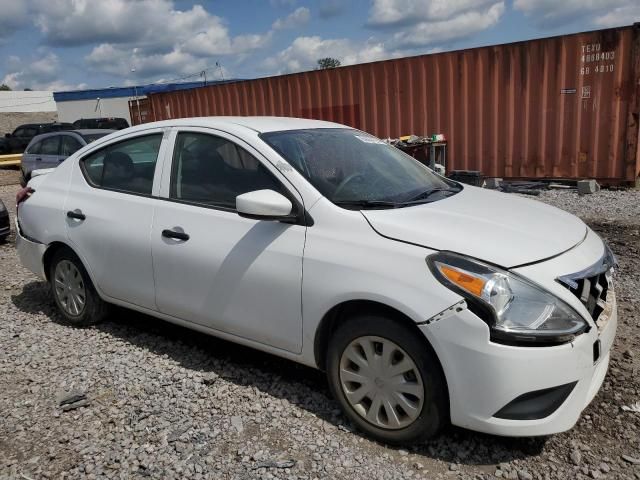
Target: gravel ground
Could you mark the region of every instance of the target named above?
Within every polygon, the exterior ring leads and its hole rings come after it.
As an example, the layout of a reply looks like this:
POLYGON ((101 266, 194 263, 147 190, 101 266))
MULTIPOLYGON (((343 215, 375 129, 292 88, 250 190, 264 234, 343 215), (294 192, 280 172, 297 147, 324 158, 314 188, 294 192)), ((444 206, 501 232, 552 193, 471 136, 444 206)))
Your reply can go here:
MULTIPOLYGON (((579 214, 610 243, 620 262, 617 281, 620 321, 610 369, 602 389, 572 431, 543 439, 504 439, 451 427, 433 441, 402 450, 379 445, 354 432, 331 398, 323 375, 309 368, 199 334, 135 313, 117 309, 104 324, 81 331, 60 322, 45 285, 18 264, 12 237, 0 250, 0 479, 79 478, 178 478, 269 479, 274 478, 459 479, 576 479, 585 478, 640 479, 640 414, 621 409, 640 401, 639 352, 640 313, 640 192, 603 192, 584 198, 569 192, 545 192, 539 199, 579 214), (76 408, 65 411, 59 404, 67 391, 78 390, 76 408)), ((0 187, 0 197, 11 207, 17 185, 0 187)))
POLYGON ((619 222, 640 225, 640 190, 603 190, 592 195, 579 195, 574 191, 549 190, 542 192, 540 196, 533 198, 566 210, 578 216, 586 221, 598 223, 609 222, 619 222))
POLYGON ((20 170, 17 168, 0 167, 0 186, 5 186, 16 185, 19 183, 20 175, 20 170))

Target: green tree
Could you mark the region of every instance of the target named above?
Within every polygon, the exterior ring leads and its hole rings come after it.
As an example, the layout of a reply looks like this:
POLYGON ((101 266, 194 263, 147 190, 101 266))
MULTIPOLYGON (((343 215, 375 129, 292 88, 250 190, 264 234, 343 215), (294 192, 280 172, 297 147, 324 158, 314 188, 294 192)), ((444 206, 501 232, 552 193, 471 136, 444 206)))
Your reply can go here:
POLYGON ((5 84, 1 84, 0 87, 0 91, 11 91, 12 89, 10 87, 5 84))
POLYGON ((326 69, 335 68, 341 66, 341 62, 337 59, 329 57, 324 57, 326 58, 322 58, 317 61, 317 69, 326 69))

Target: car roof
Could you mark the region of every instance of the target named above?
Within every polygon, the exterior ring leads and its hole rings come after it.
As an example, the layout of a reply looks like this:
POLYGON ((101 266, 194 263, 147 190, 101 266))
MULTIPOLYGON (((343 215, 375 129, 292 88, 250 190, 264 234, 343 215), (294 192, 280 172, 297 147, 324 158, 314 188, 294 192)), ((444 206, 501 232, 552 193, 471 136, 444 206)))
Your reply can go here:
POLYGON ((59 135, 60 134, 72 132, 70 130, 66 130, 64 131, 47 132, 45 133, 39 134, 33 137, 29 144, 30 145, 47 138, 59 135))
POLYGON ((241 126, 262 133, 278 131, 324 128, 352 128, 340 124, 326 121, 288 117, 262 116, 217 116, 215 117, 196 117, 176 119, 147 123, 131 127, 134 130, 140 130, 152 127, 161 127, 188 126, 218 128, 225 126, 241 126))
POLYGON ((83 132, 87 134, 96 133, 105 133, 105 135, 113 132, 116 130, 101 130, 95 129, 93 130, 61 130, 52 132, 48 132, 40 134, 34 136, 30 143, 30 144, 35 143, 46 138, 57 136, 70 134, 74 134, 78 136, 83 137, 83 132))
POLYGON ((66 133, 71 132, 76 133, 82 136, 87 135, 98 134, 102 134, 106 135, 117 131, 118 130, 108 129, 73 129, 75 130, 70 130, 58 132, 59 133, 66 133))
POLYGON ((99 122, 97 121, 104 122, 102 121, 121 120, 127 120, 122 117, 93 117, 89 118, 80 118, 78 119, 74 122, 73 123, 81 121, 94 121, 99 122))

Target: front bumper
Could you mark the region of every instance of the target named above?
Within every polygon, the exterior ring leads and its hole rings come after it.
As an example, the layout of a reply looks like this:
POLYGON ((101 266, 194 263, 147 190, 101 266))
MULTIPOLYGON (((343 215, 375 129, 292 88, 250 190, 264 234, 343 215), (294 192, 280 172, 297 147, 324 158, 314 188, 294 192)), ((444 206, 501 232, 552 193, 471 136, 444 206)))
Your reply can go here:
POLYGON ((551 347, 527 347, 511 346, 493 343, 489 339, 489 329, 483 321, 466 309, 452 316, 420 327, 430 340, 442 364, 449 390, 451 422, 455 425, 473 430, 492 434, 510 436, 537 436, 557 433, 568 430, 574 426, 583 410, 596 395, 605 377, 617 325, 615 296, 611 291, 611 314, 609 320, 601 330, 594 328, 576 338, 572 343, 551 347), (568 384, 578 382, 565 401, 552 413, 544 418, 533 420, 511 420, 494 417, 497 412, 516 398, 530 392, 568 384), (594 362, 594 342, 600 342, 598 359, 594 362))
POLYGON ((16 249, 22 265, 42 279, 46 279, 43 263, 43 257, 47 247, 46 245, 24 236, 21 230, 16 217, 15 225, 16 229, 16 249))

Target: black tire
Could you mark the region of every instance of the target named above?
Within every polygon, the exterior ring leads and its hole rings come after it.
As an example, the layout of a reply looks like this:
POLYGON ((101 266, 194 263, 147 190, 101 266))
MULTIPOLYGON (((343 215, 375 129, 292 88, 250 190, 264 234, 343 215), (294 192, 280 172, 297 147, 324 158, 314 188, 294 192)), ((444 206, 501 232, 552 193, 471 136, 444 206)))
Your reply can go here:
POLYGON ((71 325, 78 327, 85 327, 93 325, 104 320, 108 313, 109 305, 101 299, 94 287, 88 274, 81 261, 73 251, 67 248, 62 248, 54 253, 49 268, 49 277, 52 295, 59 310, 65 321, 71 325), (77 314, 70 313, 64 306, 55 286, 55 280, 56 268, 63 260, 73 264, 81 276, 85 294, 85 301, 82 310, 77 314))
POLYGON ((396 445, 418 442, 434 436, 449 422, 448 394, 445 379, 439 362, 433 350, 421 333, 397 320, 372 313, 359 315, 349 319, 337 328, 330 339, 327 360, 327 373, 330 389, 349 419, 364 433, 382 443, 396 445), (424 389, 422 407, 417 417, 413 422, 401 429, 385 429, 371 423, 361 416, 347 400, 340 381, 340 363, 343 352, 355 339, 367 336, 374 336, 389 340, 394 343, 407 353, 419 371, 424 389))

